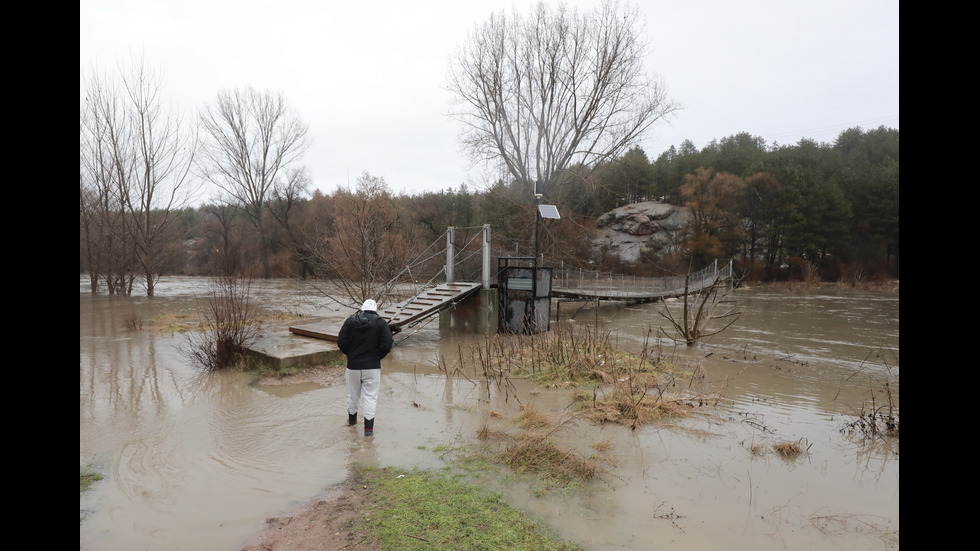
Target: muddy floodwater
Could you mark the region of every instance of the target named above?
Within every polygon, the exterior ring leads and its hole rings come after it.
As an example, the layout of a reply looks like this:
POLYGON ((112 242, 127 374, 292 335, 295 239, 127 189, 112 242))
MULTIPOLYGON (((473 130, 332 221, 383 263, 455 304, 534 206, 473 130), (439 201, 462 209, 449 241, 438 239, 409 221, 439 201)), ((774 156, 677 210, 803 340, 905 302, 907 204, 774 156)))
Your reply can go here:
MULTIPOLYGON (((183 316, 197 316, 210 291, 206 280, 165 277, 153 298, 92 295, 84 278, 80 282, 80 460, 105 476, 80 497, 80 548, 91 551, 237 551, 262 529, 267 518, 292 513, 346 479, 353 465, 433 469, 446 467, 446 451, 476 441, 477 430, 489 423, 507 424, 522 403, 532 402, 559 426, 555 438, 585 455, 602 455, 609 475, 565 491, 542 492, 529 481, 488 476, 481 482, 501 493, 508 502, 587 550, 782 550, 897 549, 899 545, 899 439, 867 439, 850 428, 861 412, 890 403, 897 416, 899 396, 899 299, 897 289, 876 291, 824 286, 812 289, 749 285, 731 293, 740 316, 734 325, 691 350, 658 337, 664 303, 591 305, 553 304, 554 321, 584 329, 597 325, 618 347, 638 353, 645 345, 698 377, 680 382, 693 392, 724 397, 671 427, 645 426, 633 431, 617 424, 594 425, 574 418, 567 391, 540 389, 518 381, 505 393, 469 377, 448 377, 439 365, 450 365, 485 337, 440 330, 437 320, 396 336, 397 345, 384 363, 375 434, 370 440, 345 426, 346 389, 342 386, 256 386, 245 372, 209 373, 194 365, 181 350, 185 337, 160 328, 183 316), (774 452, 774 445, 795 441, 806 451, 791 459, 774 452)), ((254 282, 251 294, 263 307, 308 318, 342 319, 346 314, 298 280, 254 282)))

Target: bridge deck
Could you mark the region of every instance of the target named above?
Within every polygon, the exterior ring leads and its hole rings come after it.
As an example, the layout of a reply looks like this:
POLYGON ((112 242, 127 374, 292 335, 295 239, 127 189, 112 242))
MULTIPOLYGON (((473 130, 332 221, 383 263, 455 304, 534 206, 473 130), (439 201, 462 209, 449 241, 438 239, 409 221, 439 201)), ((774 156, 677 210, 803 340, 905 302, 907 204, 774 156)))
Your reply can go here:
POLYGON ((678 297, 684 295, 684 290, 682 289, 655 291, 651 290, 641 291, 613 289, 586 289, 566 288, 554 287, 551 293, 553 297, 596 300, 654 301, 672 297, 678 297))
POLYGON ((619 286, 589 285, 564 284, 558 280, 554 283, 551 292, 552 297, 595 300, 655 301, 675 297, 681 297, 688 293, 695 292, 711 286, 714 282, 708 278, 689 282, 686 294, 682 281, 680 286, 662 285, 658 286, 626 285, 619 286))
MULTIPOLYGON (((461 282, 451 282, 438 285, 423 292, 415 297, 380 310, 379 315, 388 322, 394 334, 406 327, 421 321, 445 309, 481 288, 481 283, 461 282)), ((289 331, 294 334, 323 339, 336 342, 343 322, 319 322, 289 327, 289 331)))

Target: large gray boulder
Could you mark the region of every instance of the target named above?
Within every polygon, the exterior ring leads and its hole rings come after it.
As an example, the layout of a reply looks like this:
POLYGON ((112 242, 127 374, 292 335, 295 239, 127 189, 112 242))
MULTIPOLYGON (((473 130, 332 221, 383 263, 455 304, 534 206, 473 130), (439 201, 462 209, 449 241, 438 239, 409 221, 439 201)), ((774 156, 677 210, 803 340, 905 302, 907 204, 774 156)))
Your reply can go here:
POLYGON ((687 208, 654 201, 626 205, 605 213, 597 219, 597 231, 592 246, 594 260, 599 260, 606 255, 615 255, 621 262, 631 263, 636 262, 644 250, 658 257, 674 251, 681 240, 691 215, 687 208))

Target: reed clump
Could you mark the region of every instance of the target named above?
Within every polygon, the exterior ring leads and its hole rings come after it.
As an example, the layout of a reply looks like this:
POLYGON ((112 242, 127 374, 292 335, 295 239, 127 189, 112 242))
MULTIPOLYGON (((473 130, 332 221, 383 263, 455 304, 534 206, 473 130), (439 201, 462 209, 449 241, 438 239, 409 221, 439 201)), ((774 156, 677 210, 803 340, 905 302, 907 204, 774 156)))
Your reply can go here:
POLYGON ((549 333, 532 335, 499 334, 489 338, 474 353, 475 361, 485 378, 489 395, 492 382, 503 388, 508 388, 509 379, 523 377, 550 388, 570 388, 575 390, 572 397, 582 416, 596 423, 613 422, 636 428, 641 425, 685 417, 706 400, 675 396, 676 382, 681 375, 674 365, 645 345, 639 353, 632 353, 619 349, 610 339, 610 334, 595 327, 586 327, 577 331, 567 326, 560 326, 549 333))
MULTIPOLYGON (((841 429, 842 433, 856 435, 869 440, 877 440, 898 439, 900 432, 900 421, 897 397, 893 393, 888 377, 889 373, 877 374, 868 374, 867 399, 851 417, 851 421, 847 422, 841 429)), ((897 351, 888 349, 869 351, 868 360, 875 359, 883 362, 888 373, 892 370, 890 361, 898 362, 897 351)), ((862 373, 866 367, 863 363, 861 369, 843 382, 845 382, 862 373)))
POLYGON ((497 455, 498 460, 518 473, 526 473, 542 477, 557 486, 564 487, 582 481, 595 479, 601 470, 595 461, 581 457, 571 451, 562 448, 544 434, 524 433, 497 455))
POLYGON ((608 471, 596 457, 586 457, 562 445, 558 439, 558 433, 566 421, 556 423, 530 403, 521 407, 520 412, 509 420, 509 425, 520 429, 515 432, 485 425, 477 433, 477 437, 485 444, 470 457, 468 461, 481 460, 507 467, 517 474, 536 477, 543 486, 539 493, 554 488, 562 489, 596 479, 608 471))
POLYGON ((777 453, 786 458, 795 458, 805 450, 799 442, 783 442, 774 445, 773 448, 777 453))
POLYGON ((578 392, 573 395, 579 410, 583 416, 595 423, 611 422, 625 425, 635 430, 637 427, 657 423, 665 423, 691 415, 696 407, 691 401, 683 398, 665 396, 657 385, 650 383, 638 383, 634 381, 621 382, 617 381, 610 390, 602 393, 598 387, 591 392, 578 392))

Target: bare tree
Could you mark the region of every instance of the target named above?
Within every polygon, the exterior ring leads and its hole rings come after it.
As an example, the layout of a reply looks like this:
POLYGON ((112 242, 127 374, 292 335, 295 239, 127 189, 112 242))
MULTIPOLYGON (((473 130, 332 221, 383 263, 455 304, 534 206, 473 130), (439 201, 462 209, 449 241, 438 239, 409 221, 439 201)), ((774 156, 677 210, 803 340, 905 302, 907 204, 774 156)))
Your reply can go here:
MULTIPOLYGON (((679 317, 674 315, 666 306, 660 313, 672 326, 679 335, 679 340, 683 340, 689 348, 694 346, 703 338, 718 334, 733 324, 741 314, 730 305, 733 301, 727 298, 729 287, 725 278, 717 275, 708 285, 695 290, 690 289, 691 275, 689 271, 685 277, 682 312, 679 317), (731 318, 720 327, 709 330, 708 325, 710 321, 731 318)), ((666 337, 666 332, 661 328, 666 337)))
POLYGON ((281 229, 279 243, 291 252, 294 258, 300 262, 301 275, 304 279, 313 272, 307 261, 309 256, 302 230, 303 224, 297 221, 298 217, 302 218, 306 198, 312 185, 308 172, 300 168, 293 168, 288 171, 285 185, 274 189, 271 197, 267 204, 270 213, 281 229))
POLYGON ((558 182, 561 172, 573 165, 593 166, 598 161, 619 156, 656 122, 669 116, 680 107, 667 97, 663 83, 646 77, 643 65, 645 44, 640 35, 641 23, 636 8, 621 9, 616 0, 606 0, 600 8, 590 13, 569 12, 563 3, 553 11, 540 1, 524 19, 515 10, 509 20, 502 10, 476 27, 458 51, 449 72, 448 86, 461 108, 450 115, 463 124, 462 143, 474 160, 498 163, 516 180, 524 185, 540 180, 544 186, 558 182))
POLYGON ((197 190, 197 183, 189 175, 197 147, 196 136, 184 131, 182 119, 175 110, 166 109, 161 98, 162 81, 158 74, 149 71, 141 60, 123 80, 129 105, 131 132, 134 149, 134 169, 126 198, 127 210, 132 218, 131 229, 148 297, 153 296, 156 279, 160 274, 162 256, 167 247, 183 236, 172 231, 179 210, 189 204, 197 190))
POLYGON ((263 221, 263 215, 268 201, 278 190, 289 186, 295 173, 286 178, 281 178, 291 166, 300 159, 309 147, 308 126, 294 113, 289 110, 281 93, 260 92, 250 87, 241 90, 219 92, 215 105, 204 108, 200 120, 206 137, 199 164, 203 178, 215 185, 242 208, 259 234, 261 263, 264 278, 271 277, 268 255, 270 245, 263 221))
POLYGON ((211 272, 217 272, 220 276, 230 277, 239 272, 243 269, 241 235, 238 228, 242 210, 235 205, 223 204, 209 204, 202 207, 201 212, 205 214, 203 232, 208 239, 216 242, 214 247, 209 247, 208 256, 208 267, 211 272))
POLYGON ((82 269, 87 269, 89 280, 90 292, 97 293, 99 282, 105 272, 107 263, 107 251, 99 237, 105 233, 104 226, 105 218, 101 216, 99 206, 101 197, 95 186, 87 184, 85 175, 83 170, 80 174, 80 226, 79 230, 80 242, 80 257, 82 269))
POLYGON ((96 292, 100 280, 110 294, 131 294, 135 264, 131 249, 128 245, 128 219, 125 215, 125 202, 122 196, 128 183, 132 168, 131 142, 126 134, 125 111, 117 89, 107 76, 94 69, 86 83, 80 111, 80 221, 86 245, 92 292, 96 292))
POLYGON ((163 79, 147 69, 144 59, 138 59, 127 69, 119 68, 120 87, 94 70, 88 85, 81 114, 81 193, 80 208, 91 246, 103 249, 99 257, 109 261, 94 269, 105 270, 105 279, 109 292, 130 294, 138 271, 142 279, 148 296, 153 296, 155 284, 163 269, 165 253, 181 236, 175 229, 175 221, 180 209, 189 203, 195 191, 189 173, 196 146, 192 136, 186 135, 176 111, 165 108, 161 95, 163 79))
POLYGON ((365 299, 374 298, 383 304, 385 297, 381 296, 389 283, 407 266, 418 249, 417 240, 407 231, 405 221, 392 197, 384 179, 364 173, 357 179, 356 190, 340 189, 335 195, 334 235, 316 237, 307 244, 310 255, 310 263, 319 268, 318 272, 328 275, 347 297, 336 300, 347 305, 358 304, 365 299))

